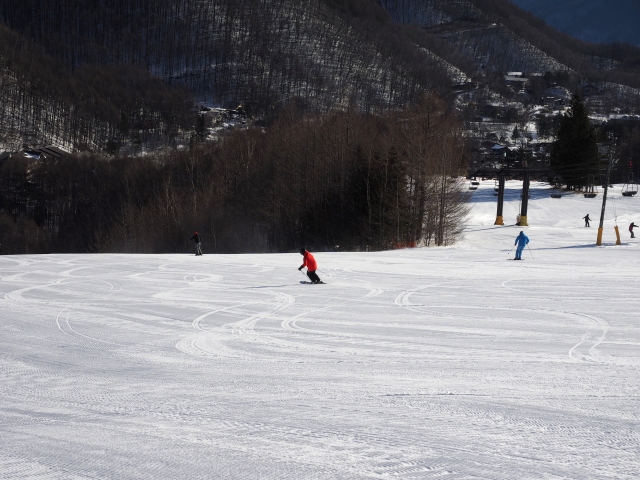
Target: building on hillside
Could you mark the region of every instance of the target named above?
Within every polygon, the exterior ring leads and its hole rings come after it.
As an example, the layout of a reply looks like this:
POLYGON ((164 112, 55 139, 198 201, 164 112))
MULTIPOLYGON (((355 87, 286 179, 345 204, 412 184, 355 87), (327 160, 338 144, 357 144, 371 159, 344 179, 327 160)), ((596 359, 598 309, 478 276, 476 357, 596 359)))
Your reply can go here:
MULTIPOLYGON (((515 86, 521 88, 523 88, 528 82, 528 78, 527 78, 520 76, 506 74, 504 78, 506 84, 510 86, 515 86)), ((513 73, 521 73, 519 72, 510 72, 513 73)))
POLYGON ((495 144, 491 149, 491 154, 494 156, 500 156, 504 157, 508 151, 508 149, 505 145, 495 144))
POLYGON ((562 98, 556 95, 546 95, 541 98, 540 102, 543 106, 548 107, 556 111, 563 111, 566 107, 566 101, 562 98))
POLYGON ((27 149, 28 148, 15 152, 5 152, 0 155, 0 165, 10 159, 15 159, 26 160, 30 162, 36 161, 55 160, 70 154, 56 147, 41 147, 43 148, 27 149))
POLYGON ((561 86, 556 85, 548 88, 545 91, 545 95, 555 96, 561 98, 566 101, 566 102, 570 100, 572 96, 572 92, 566 88, 561 86))
POLYGON ((49 146, 51 147, 44 147, 36 150, 40 155, 41 160, 54 160, 59 159, 70 154, 56 147, 49 146))

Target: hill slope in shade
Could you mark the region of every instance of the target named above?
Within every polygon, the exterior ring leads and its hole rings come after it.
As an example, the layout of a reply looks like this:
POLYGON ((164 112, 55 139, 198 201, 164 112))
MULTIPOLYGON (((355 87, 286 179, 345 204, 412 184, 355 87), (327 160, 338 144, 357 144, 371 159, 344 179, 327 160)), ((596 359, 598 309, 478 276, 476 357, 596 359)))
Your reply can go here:
MULTIPOLYGON (((95 478, 467 478, 543 478, 635 478, 639 469, 640 321, 636 318, 640 240, 631 240, 623 227, 623 246, 613 246, 615 217, 621 226, 640 219, 640 198, 621 198, 618 186, 608 204, 604 247, 594 247, 596 228, 583 228, 582 216, 598 217, 601 197, 593 200, 575 194, 552 200, 546 185, 532 185, 527 233, 532 241, 521 263, 506 260, 520 227, 495 227, 494 181, 486 181, 472 196, 473 207, 465 240, 455 247, 368 253, 315 253, 326 285, 301 285, 300 255, 207 255, 208 239, 204 239, 205 256, 167 255, 61 255, 0 257, 0 429, 3 441, 0 464, 4 477, 68 479, 95 478)), ((508 182, 504 219, 516 219, 521 182, 508 182)))
POLYGON ((598 0, 510 0, 515 4, 545 20, 548 24, 564 32, 587 42, 608 43, 618 41, 623 41, 640 46, 640 32, 637 27, 640 23, 640 2, 636 0, 618 0, 614 2, 605 2, 598 0))

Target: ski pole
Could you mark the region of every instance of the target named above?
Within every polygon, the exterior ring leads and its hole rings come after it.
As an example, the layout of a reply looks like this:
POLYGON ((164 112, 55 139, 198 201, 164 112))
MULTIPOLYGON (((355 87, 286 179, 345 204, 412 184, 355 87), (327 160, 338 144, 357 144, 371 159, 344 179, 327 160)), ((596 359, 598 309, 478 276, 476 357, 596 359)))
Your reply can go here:
POLYGON ((535 260, 535 259, 529 246, 528 245, 527 243, 527 247, 529 250, 533 260, 535 260))
POLYGON ((319 269, 316 270, 318 271, 324 275, 329 276, 327 277, 332 277, 331 275, 319 269))
POLYGON ((512 246, 513 247, 509 250, 508 255, 509 256, 511 252, 515 246, 516 245, 512 246))

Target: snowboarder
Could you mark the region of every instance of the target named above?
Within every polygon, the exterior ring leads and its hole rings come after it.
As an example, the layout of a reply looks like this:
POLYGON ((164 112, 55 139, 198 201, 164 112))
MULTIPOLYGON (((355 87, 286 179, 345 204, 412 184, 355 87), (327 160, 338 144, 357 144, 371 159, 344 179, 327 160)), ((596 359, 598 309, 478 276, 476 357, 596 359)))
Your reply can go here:
POLYGON ((629 226, 629 231, 631 235, 631 238, 635 238, 633 230, 634 227, 639 227, 632 222, 629 226))
POLYGON ((585 227, 590 227, 589 221, 590 222, 589 214, 582 218, 585 220, 585 227))
POLYGON ((529 242, 529 238, 525 235, 523 231, 521 231, 519 235, 516 239, 514 243, 514 245, 518 244, 516 251, 516 255, 514 260, 522 260, 521 258, 522 252, 525 247, 529 242))
POLYGON ((202 255, 201 246, 201 242, 197 231, 193 233, 195 234, 188 240, 195 240, 196 254, 196 256, 200 256, 202 255))
POLYGON ((300 248, 300 254, 303 255, 303 264, 297 269, 301 271, 306 265, 307 269, 307 275, 313 284, 323 283, 316 273, 317 267, 317 263, 313 255, 304 248, 300 248))

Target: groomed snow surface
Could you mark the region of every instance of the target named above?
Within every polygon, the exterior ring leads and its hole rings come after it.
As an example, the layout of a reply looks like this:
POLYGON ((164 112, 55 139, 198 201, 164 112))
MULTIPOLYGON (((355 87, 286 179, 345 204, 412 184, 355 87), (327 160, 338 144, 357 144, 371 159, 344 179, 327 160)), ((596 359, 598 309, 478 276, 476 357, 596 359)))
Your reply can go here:
MULTIPOLYGON (((572 195, 552 200, 547 185, 532 184, 527 234, 532 240, 521 262, 506 260, 520 226, 494 227, 496 207, 492 180, 473 193, 473 206, 464 240, 455 246, 370 253, 315 253, 326 285, 303 285, 299 254, 231 255, 204 255, 58 255, 0 257, 0 479, 314 479, 413 478, 480 479, 636 479, 640 474, 640 240, 630 239, 627 227, 632 220, 640 224, 640 198, 621 197, 619 185, 609 200, 602 248, 595 245, 601 200, 572 195), (614 213, 621 228, 623 244, 615 247, 614 213), (581 217, 590 213, 593 227, 585 228, 581 217)), ((508 182, 504 222, 513 224, 518 211, 520 182, 508 182)))

